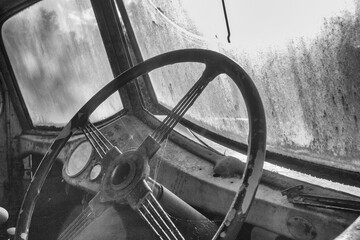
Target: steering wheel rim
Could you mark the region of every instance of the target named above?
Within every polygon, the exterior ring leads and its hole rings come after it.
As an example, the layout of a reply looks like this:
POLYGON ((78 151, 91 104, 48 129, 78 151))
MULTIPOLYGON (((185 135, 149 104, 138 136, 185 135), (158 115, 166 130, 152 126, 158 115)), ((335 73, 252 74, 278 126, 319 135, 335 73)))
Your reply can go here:
POLYGON ((266 149, 266 123, 264 109, 258 92, 252 80, 247 74, 239 65, 229 58, 219 53, 207 50, 199 49, 186 49, 166 53, 156 56, 145 61, 124 72, 109 83, 93 96, 74 116, 59 134, 41 161, 27 190, 20 210, 17 222, 15 240, 25 240, 28 238, 29 228, 34 208, 42 187, 49 172, 59 153, 73 134, 79 128, 85 125, 92 112, 105 100, 113 93, 132 80, 155 69, 171 64, 187 62, 194 62, 203 63, 207 66, 215 67, 218 71, 216 76, 223 73, 227 74, 235 83, 240 90, 244 99, 247 109, 249 121, 249 142, 246 166, 243 175, 241 185, 224 220, 213 239, 235 239, 241 227, 244 222, 261 178, 266 149))

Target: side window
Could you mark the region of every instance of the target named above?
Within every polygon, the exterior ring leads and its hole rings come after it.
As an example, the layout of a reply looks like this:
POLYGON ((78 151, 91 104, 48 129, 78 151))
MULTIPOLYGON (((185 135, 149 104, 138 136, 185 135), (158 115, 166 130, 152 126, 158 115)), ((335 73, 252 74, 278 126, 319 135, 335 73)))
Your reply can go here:
MULTIPOLYGON (((68 1, 46 0, 40 2, 8 19, 2 27, 2 36, 9 59, 29 113, 34 125, 61 126, 68 122, 71 118, 81 107, 87 101, 102 87, 111 80, 113 76, 90 1, 86 0, 68 1)), ((117 91, 92 114, 92 121, 102 120, 114 114, 123 108, 119 95, 117 91)))

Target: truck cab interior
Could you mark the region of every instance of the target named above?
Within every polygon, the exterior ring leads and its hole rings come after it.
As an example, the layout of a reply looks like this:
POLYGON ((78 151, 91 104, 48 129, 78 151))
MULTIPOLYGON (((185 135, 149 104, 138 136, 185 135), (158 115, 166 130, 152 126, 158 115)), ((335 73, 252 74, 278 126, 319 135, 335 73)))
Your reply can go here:
POLYGON ((360 240, 360 115, 360 2, 356 0, 289 1, 285 0, 170 0, 0 0, 0 238, 21 240, 46 239, 157 239, 328 240, 360 240))

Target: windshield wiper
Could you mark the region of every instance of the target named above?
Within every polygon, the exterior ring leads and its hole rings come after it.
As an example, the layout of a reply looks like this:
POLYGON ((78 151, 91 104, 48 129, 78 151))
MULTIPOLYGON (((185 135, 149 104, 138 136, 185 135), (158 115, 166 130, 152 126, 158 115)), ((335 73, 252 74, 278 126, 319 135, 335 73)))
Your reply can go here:
POLYGON ((299 186, 292 187, 281 192, 283 196, 287 196, 289 202, 295 204, 309 206, 318 207, 330 209, 334 209, 355 212, 360 214, 360 201, 344 199, 338 198, 328 197, 303 193, 304 185, 297 185, 299 186))
POLYGON ((223 154, 217 150, 213 148, 206 143, 195 133, 190 129, 188 127, 188 130, 197 141, 198 141, 204 146, 211 151, 216 153, 220 155, 225 155, 223 154))

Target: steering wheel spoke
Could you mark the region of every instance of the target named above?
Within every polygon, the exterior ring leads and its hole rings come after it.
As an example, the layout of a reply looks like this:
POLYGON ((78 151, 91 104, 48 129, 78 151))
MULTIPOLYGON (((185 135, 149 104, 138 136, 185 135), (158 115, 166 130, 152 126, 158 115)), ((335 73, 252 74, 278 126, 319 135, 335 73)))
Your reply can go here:
POLYGON ((155 233, 154 235, 153 230, 144 223, 139 215, 128 206, 119 204, 112 202, 103 202, 101 199, 101 195, 99 192, 88 204, 88 206, 82 210, 80 214, 61 232, 57 239, 58 240, 87 239, 106 239, 110 238, 114 240, 114 236, 128 236, 129 239, 148 239, 146 240, 154 239, 155 233))
POLYGON ((81 211, 81 213, 62 231, 57 239, 58 240, 67 240, 74 239, 87 227, 99 216, 109 208, 111 207, 111 204, 107 203, 102 203, 99 198, 101 197, 98 193, 89 203, 87 207, 81 211))
POLYGON ((177 104, 170 113, 164 120, 151 135, 158 143, 161 143, 168 135, 175 126, 181 119, 187 111, 192 105, 208 84, 210 82, 220 73, 214 69, 218 68, 213 68, 207 64, 205 69, 202 75, 199 79, 193 86, 177 104))
POLYGON ((160 238, 160 239, 173 240, 184 240, 184 238, 180 232, 164 210, 156 199, 151 192, 145 197, 145 198, 136 210, 146 221, 160 238))
POLYGON ((90 122, 89 122, 83 127, 81 127, 81 130, 84 134, 97 153, 102 160, 108 152, 114 147, 112 143, 105 137, 97 127, 90 122))
MULTIPOLYGON (((82 211, 59 235, 58 240, 83 239, 88 235, 92 228, 101 228, 102 225, 108 223, 107 217, 112 213, 112 220, 115 214, 116 218, 127 219, 131 214, 132 221, 140 222, 130 212, 137 213, 139 217, 144 220, 143 225, 148 225, 148 229, 153 231, 160 239, 169 240, 167 239, 175 240, 186 239, 181 232, 189 233, 197 232, 197 239, 209 239, 215 233, 217 226, 190 206, 177 197, 164 187, 153 180, 149 178, 141 183, 140 189, 129 194, 127 199, 130 206, 134 211, 129 211, 126 205, 115 202, 104 202, 102 199, 102 194, 98 193, 88 204, 82 211), (175 223, 180 224, 181 231, 179 229, 175 223)), ((120 229, 126 234, 132 230, 122 224, 122 220, 117 220, 120 229)))
POLYGON ((138 148, 137 151, 142 154, 145 155, 148 160, 150 160, 160 148, 161 147, 159 142, 155 140, 152 136, 149 135, 142 143, 138 148))
POLYGON ((154 196, 153 193, 146 180, 144 180, 139 182, 137 186, 132 192, 128 194, 127 199, 128 203, 147 223, 154 231, 160 239, 169 240, 176 240, 185 239, 182 235, 158 201, 154 196))

